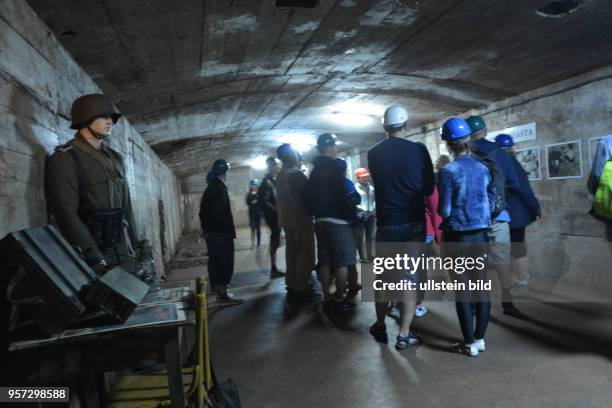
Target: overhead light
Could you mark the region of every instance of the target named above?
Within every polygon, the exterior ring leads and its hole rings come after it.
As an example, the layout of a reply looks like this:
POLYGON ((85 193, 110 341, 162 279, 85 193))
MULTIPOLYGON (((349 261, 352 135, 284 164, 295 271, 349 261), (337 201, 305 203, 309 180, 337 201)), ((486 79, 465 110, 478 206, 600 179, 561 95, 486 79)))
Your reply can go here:
POLYGON ((267 156, 258 156, 250 161, 249 164, 253 169, 258 170, 263 170, 267 168, 266 160, 267 156))
POLYGON ((292 148, 302 153, 303 153, 309 150, 316 144, 314 136, 312 134, 304 133, 294 133, 292 134, 288 134, 283 136, 279 139, 281 143, 287 143, 291 144, 292 148))
POLYGON ((350 127, 362 127, 370 125, 374 121, 372 117, 368 115, 355 113, 335 112, 331 114, 326 114, 325 117, 330 120, 340 125, 350 127))

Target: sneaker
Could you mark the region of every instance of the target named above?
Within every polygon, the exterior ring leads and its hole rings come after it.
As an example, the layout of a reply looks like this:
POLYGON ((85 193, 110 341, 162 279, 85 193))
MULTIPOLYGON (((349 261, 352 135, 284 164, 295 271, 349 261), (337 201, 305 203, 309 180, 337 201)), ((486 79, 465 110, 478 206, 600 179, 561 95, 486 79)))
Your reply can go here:
POLYGON ((396 350, 403 350, 413 346, 419 345, 423 343, 422 339, 413 332, 409 332, 409 335, 404 337, 404 336, 397 335, 397 340, 395 346, 396 350))
POLYGON ((275 278, 279 278, 284 277, 286 276, 285 272, 280 271, 278 268, 274 267, 272 267, 270 274, 270 278, 274 279, 275 278))
POLYGON ((349 298, 355 298, 357 295, 360 290, 361 292, 362 286, 361 284, 358 284, 356 288, 352 290, 349 289, 347 292, 346 297, 349 298))
POLYGON ((469 344, 465 344, 457 343, 453 345, 452 344, 451 349, 452 351, 467 355, 467 356, 471 357, 475 357, 479 355, 479 351, 477 346, 476 343, 469 344))
POLYGON ((373 336, 376 341, 382 343, 387 343, 388 341, 388 336, 386 330, 386 326, 385 324, 381 325, 374 323, 369 329, 369 333, 373 336))
POLYGON ((420 317, 424 316, 427 312, 428 311, 426 307, 422 305, 420 305, 416 307, 415 311, 415 315, 416 317, 420 317))
POLYGON ((475 345, 478 351, 478 352, 482 352, 486 350, 486 345, 484 339, 475 339, 474 345, 475 345))
POLYGON ((347 299, 342 299, 340 300, 335 300, 331 303, 333 306, 333 310, 340 312, 343 312, 351 310, 355 308, 356 306, 357 305, 353 302, 347 301, 347 299))
POLYGON ((390 317, 396 319, 400 317, 400 314, 399 307, 395 306, 389 306, 386 314, 390 317))
POLYGON ((522 314, 518 308, 512 303, 514 302, 502 302, 503 313, 510 316, 514 317, 518 317, 522 316, 522 314))
POLYGON ((347 295, 344 300, 347 304, 351 306, 351 308, 355 308, 357 306, 357 302, 355 301, 355 297, 350 297, 347 295))
POLYGON ((289 300, 301 301, 305 302, 318 300, 322 296, 311 289, 305 289, 307 290, 297 291, 289 290, 287 296, 289 300))
POLYGON ((511 290, 511 292, 512 296, 519 297, 528 297, 530 293, 530 287, 528 282, 526 281, 523 282, 519 281, 514 284, 511 290))
POLYGON ((231 294, 225 293, 223 294, 218 294, 216 299, 216 303, 219 305, 226 306, 234 306, 243 304, 244 300, 236 298, 231 294))

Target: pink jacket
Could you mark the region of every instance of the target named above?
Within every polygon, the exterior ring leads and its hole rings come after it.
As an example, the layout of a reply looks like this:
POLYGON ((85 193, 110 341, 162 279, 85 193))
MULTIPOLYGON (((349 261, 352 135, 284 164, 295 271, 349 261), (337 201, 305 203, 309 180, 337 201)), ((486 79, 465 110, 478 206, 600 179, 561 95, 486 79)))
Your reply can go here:
POLYGON ((425 198, 426 212, 425 210, 426 220, 426 232, 429 236, 433 235, 437 243, 442 242, 442 231, 440 227, 442 220, 441 216, 438 213, 438 205, 439 199, 437 186, 435 186, 434 191, 431 195, 425 198))

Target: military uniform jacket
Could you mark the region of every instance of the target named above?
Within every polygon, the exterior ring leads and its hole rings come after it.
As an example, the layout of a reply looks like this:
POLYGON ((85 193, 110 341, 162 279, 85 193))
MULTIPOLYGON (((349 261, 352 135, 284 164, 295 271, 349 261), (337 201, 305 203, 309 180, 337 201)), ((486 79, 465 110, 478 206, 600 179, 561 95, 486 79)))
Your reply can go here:
POLYGON ((121 155, 103 144, 100 150, 95 149, 78 133, 71 141, 57 148, 47 161, 46 174, 46 195, 49 212, 54 216, 55 222, 63 235, 71 245, 79 247, 87 261, 100 260, 104 255, 98 247, 83 220, 92 215, 95 209, 123 208, 129 227, 129 238, 134 242, 132 211, 127 183, 125 178, 121 155))

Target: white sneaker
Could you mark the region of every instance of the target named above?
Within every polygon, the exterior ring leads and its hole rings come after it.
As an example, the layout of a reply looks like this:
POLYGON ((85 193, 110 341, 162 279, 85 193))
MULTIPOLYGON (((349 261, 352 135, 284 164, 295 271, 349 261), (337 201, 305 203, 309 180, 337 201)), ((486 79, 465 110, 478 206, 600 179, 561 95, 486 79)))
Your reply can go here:
POLYGON ((475 339, 475 341, 473 344, 478 348, 476 349, 480 352, 482 352, 486 350, 486 347, 484 339, 475 339))
POLYGON ((526 281, 520 281, 515 283, 511 289, 511 294, 516 297, 528 297, 530 294, 530 286, 528 282, 526 281))
POLYGON ((478 347, 477 347, 476 343, 469 344, 457 343, 456 343, 451 346, 451 351, 460 353, 471 357, 475 357, 479 355, 478 347))
POLYGON ((417 306, 415 310, 415 315, 416 317, 420 317, 424 316, 427 312, 428 311, 426 307, 422 305, 418 306, 417 306))
POLYGON ((465 344, 464 346, 464 350, 463 350, 465 354, 471 357, 475 357, 479 355, 479 351, 478 347, 476 343, 471 343, 473 344, 465 344))

